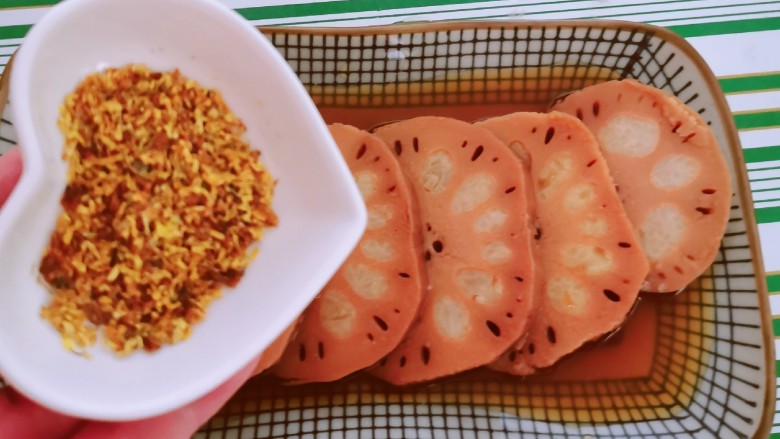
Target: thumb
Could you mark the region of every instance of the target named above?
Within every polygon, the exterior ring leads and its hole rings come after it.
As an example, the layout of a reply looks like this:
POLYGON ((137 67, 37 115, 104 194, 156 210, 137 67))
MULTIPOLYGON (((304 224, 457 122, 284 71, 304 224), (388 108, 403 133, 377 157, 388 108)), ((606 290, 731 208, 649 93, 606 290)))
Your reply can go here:
POLYGON ((15 147, 7 153, 0 156, 0 207, 4 204, 16 185, 22 172, 22 163, 19 149, 15 147))
POLYGON ((209 420, 251 376, 257 365, 256 358, 235 375, 209 394, 184 407, 173 412, 156 417, 142 420, 122 423, 96 422, 88 423, 73 437, 79 439, 99 439, 110 437, 115 439, 152 438, 190 438, 200 426, 209 420))

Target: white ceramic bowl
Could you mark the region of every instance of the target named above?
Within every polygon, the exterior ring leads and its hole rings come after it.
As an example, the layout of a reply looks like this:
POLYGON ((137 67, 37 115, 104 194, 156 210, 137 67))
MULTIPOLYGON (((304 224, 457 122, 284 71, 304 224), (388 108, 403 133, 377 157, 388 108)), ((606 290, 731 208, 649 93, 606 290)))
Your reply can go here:
POLYGON ((67 0, 52 9, 28 34, 15 60, 11 80, 11 100, 25 167, 22 179, 0 215, 0 374, 22 393, 45 406, 71 415, 104 420, 126 420, 152 416, 177 408, 212 390, 258 354, 300 313, 348 255, 365 228, 365 208, 349 172, 312 101, 282 57, 260 33, 232 11, 212 0, 67 0), (107 66, 119 66, 139 62, 161 71, 176 68, 205 86, 219 89, 234 112, 245 122, 250 145, 262 151, 262 159, 278 182, 274 203, 281 225, 267 233, 260 247, 260 253, 239 284, 211 306, 189 340, 149 354, 141 352, 121 359, 100 345, 91 348, 92 360, 66 352, 55 329, 39 317, 40 307, 49 301, 49 294, 37 277, 38 264, 60 211, 59 200, 66 183, 66 167, 61 158, 63 139, 55 123, 62 100, 84 76, 107 66))

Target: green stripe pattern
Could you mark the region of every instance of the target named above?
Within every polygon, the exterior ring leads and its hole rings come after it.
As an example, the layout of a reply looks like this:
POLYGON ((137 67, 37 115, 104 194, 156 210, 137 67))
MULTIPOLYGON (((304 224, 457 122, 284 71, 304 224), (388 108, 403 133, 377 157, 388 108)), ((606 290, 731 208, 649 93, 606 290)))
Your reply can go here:
POLYGON ((13 26, 8 26, 0 27, 0 39, 12 39, 23 38, 24 36, 31 27, 30 25, 15 25, 13 26))
POLYGON ((4 0, 2 4, 2 8, 28 8, 46 6, 50 6, 58 3, 58 0, 4 0))
MULTIPOLYGON (((770 147, 752 148, 743 150, 744 158, 747 163, 756 163, 770 161, 780 160, 780 146, 768 146, 770 147)), ((780 139, 778 139, 779 143, 780 139)))
MULTIPOLYGON (((376 0, 352 0, 350 1, 330 1, 308 4, 296 4, 242 8, 236 9, 237 12, 249 20, 264 20, 313 16, 330 16, 342 14, 377 11, 379 8, 376 0)), ((397 0, 389 1, 385 0, 381 5, 381 10, 421 8, 427 7, 463 5, 464 1, 452 0, 397 0)), ((469 4, 489 3, 489 0, 477 0, 464 3, 469 4)), ((387 14, 380 14, 386 17, 387 14)))
POLYGON ((767 223, 780 222, 780 207, 771 207, 769 208, 755 208, 755 214, 757 223, 767 223))
POLYGON ((780 29, 780 17, 773 17, 771 18, 763 18, 743 20, 682 25, 667 27, 685 38, 752 32, 780 29))
POLYGON ((780 126, 780 110, 774 111, 763 111, 752 113, 734 114, 734 119, 738 129, 742 130, 747 129, 770 128, 780 126))
MULTIPOLYGON (((726 95, 733 94, 767 92, 780 89, 780 73, 767 73, 763 74, 720 79, 719 84, 726 95)), ((760 111, 740 113, 733 115, 736 127, 740 130, 780 128, 780 109, 768 109, 760 111)), ((780 160, 780 145, 743 149, 743 157, 748 164, 780 160)), ((769 223, 780 222, 780 207, 762 207, 760 200, 755 210, 756 222, 761 223, 769 223)), ((780 172, 777 177, 757 179, 751 179, 751 182, 761 181, 770 183, 770 188, 754 190, 754 192, 763 192, 773 190, 780 190, 780 172)))
POLYGON ((771 293, 780 293, 780 274, 774 274, 776 275, 771 275, 767 276, 767 280, 768 290, 771 293))
POLYGON ((748 92, 772 90, 780 90, 780 73, 773 73, 771 74, 757 75, 751 76, 719 79, 719 82, 724 92, 728 94, 748 92))

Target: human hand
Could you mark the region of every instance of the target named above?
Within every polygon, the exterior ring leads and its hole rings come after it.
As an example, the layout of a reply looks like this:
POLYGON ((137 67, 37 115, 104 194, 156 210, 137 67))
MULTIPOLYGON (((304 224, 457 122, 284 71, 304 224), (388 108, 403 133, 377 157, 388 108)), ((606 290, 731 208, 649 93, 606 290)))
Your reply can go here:
POLYGON ((22 165, 20 153, 18 148, 14 148, 9 152, 1 156, 0 157, 0 210, 15 186, 22 172, 22 165))
MULTIPOLYGON (((207 395, 175 411, 152 418, 128 422, 109 422, 82 420, 55 412, 40 406, 9 388, 0 389, 0 438, 75 438, 79 439, 100 438, 190 438, 199 427, 211 418, 254 372, 259 359, 255 359, 229 380, 207 395)), ((0 210, 15 186, 22 172, 22 164, 18 147, 0 157, 0 210)))

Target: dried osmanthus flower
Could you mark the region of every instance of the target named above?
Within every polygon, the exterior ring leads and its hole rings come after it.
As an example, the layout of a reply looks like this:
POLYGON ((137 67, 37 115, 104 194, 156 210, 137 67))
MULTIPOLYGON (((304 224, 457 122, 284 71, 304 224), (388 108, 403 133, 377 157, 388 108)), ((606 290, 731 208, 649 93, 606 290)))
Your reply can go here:
POLYGON ((217 91, 205 89, 176 71, 159 73, 137 64, 87 76, 65 100, 58 123, 66 138, 63 157, 68 163, 67 185, 61 200, 62 210, 40 266, 40 272, 54 295, 41 313, 61 334, 64 347, 78 352, 95 343, 100 330, 108 346, 121 355, 140 349, 154 351, 164 344, 182 341, 190 335, 192 325, 203 319, 208 303, 220 296, 222 285, 235 286, 255 254, 248 246, 261 238, 265 227, 276 225, 277 219, 271 207, 274 181, 243 138, 245 126, 230 110, 217 91))

